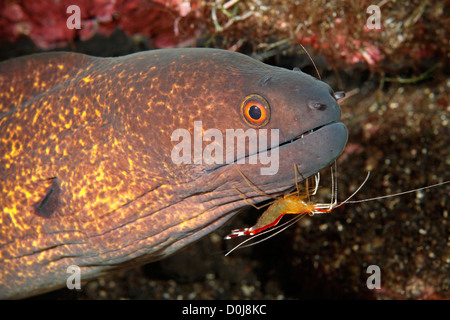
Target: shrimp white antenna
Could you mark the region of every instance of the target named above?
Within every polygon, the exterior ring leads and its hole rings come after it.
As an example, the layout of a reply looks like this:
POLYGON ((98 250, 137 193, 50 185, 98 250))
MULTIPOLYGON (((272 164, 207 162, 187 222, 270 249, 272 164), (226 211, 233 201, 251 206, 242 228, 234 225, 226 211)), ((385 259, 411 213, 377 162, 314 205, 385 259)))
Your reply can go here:
POLYGON ((369 170, 365 179, 360 186, 356 189, 354 193, 349 196, 346 200, 340 203, 333 208, 336 208, 342 206, 344 204, 349 202, 349 200, 357 194, 368 180, 370 176, 370 172, 369 170))
MULTIPOLYGON (((450 180, 439 183, 438 183, 424 187, 419 188, 401 192, 393 194, 375 197, 361 200, 359 200, 347 201, 350 199, 348 199, 344 202, 349 203, 359 203, 377 200, 393 197, 407 194, 415 192, 440 186, 450 183, 450 180)), ((345 203, 340 203, 339 206, 343 204, 345 203)))
POLYGON ((370 175, 370 171, 369 170, 365 179, 357 189, 344 201, 338 204, 337 203, 337 194, 335 201, 331 205, 329 204, 320 204, 320 203, 315 205, 315 209, 317 209, 310 213, 312 214, 311 215, 319 214, 328 213, 332 210, 341 206, 346 203, 354 203, 348 201, 357 194, 368 180, 370 175))

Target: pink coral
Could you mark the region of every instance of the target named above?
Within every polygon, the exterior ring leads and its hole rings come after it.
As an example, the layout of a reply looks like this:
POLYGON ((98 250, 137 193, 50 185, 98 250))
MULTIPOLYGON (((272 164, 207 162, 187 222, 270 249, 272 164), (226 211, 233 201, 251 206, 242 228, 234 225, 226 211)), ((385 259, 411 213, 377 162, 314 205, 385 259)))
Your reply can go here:
POLYGON ((8 1, 0 3, 0 37, 9 39, 13 41, 24 35, 29 36, 37 46, 46 49, 64 45, 78 37, 82 40, 86 40, 97 34, 110 35, 115 28, 119 27, 129 35, 140 34, 153 39, 156 46, 175 46, 180 39, 175 36, 176 24, 180 17, 186 17, 196 5, 188 1, 152 0, 95 0, 91 1, 85 0, 60 0, 40 1, 25 0, 21 1, 8 1), (70 14, 66 13, 67 7, 71 5, 76 5, 80 8, 81 20, 81 30, 72 30, 67 28, 66 22, 70 14))

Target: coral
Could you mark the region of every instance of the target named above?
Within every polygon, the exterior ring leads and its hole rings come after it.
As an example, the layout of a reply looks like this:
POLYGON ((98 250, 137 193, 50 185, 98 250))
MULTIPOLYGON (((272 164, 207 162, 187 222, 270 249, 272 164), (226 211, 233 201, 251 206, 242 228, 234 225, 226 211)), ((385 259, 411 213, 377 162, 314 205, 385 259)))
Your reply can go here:
POLYGON ((210 6, 221 14, 216 14, 214 34, 230 39, 228 46, 233 46, 235 42, 252 44, 255 51, 290 49, 300 44, 310 47, 313 51, 325 55, 329 63, 336 67, 352 66, 356 64, 362 64, 373 70, 389 67, 400 68, 406 65, 413 66, 420 63, 420 59, 439 56, 445 58, 449 49, 447 38, 449 20, 444 13, 445 3, 440 1, 380 2, 380 29, 369 29, 372 12, 367 10, 372 3, 366 0, 338 1, 319 1, 253 0, 251 1, 234 1, 238 7, 233 16, 230 9, 225 10, 225 4, 218 6, 216 1, 210 6), (217 25, 225 26, 217 29, 217 25))
POLYGON ((13 41, 24 35, 30 37, 37 46, 43 49, 50 49, 67 45, 67 43, 79 39, 83 42, 96 34, 110 35, 116 28, 120 28, 130 36, 137 35, 142 35, 152 39, 156 47, 167 47, 174 46, 185 38, 191 36, 178 37, 176 32, 178 19, 187 16, 196 5, 195 1, 132 0, 128 1, 120 0, 96 0, 92 1, 84 0, 49 0, 36 2, 31 0, 17 1, 4 1, 0 5, 0 38, 8 39, 13 41), (81 18, 81 30, 71 30, 67 28, 66 21, 70 15, 66 10, 71 5, 76 5, 80 8, 81 18))
POLYGON ((45 49, 55 48, 77 40, 86 40, 97 34, 110 35, 115 28, 119 28, 130 36, 140 35, 149 38, 155 47, 192 46, 200 39, 207 45, 233 50, 240 50, 244 47, 248 48, 258 56, 263 58, 287 49, 292 49, 301 44, 309 47, 313 51, 324 55, 335 68, 362 64, 372 70, 387 68, 398 70, 405 66, 420 66, 421 60, 438 56, 448 60, 447 54, 449 47, 447 39, 449 19, 445 14, 445 3, 437 0, 400 2, 381 1, 378 5, 380 10, 380 29, 370 29, 372 11, 368 11, 370 0, 331 1, 249 0, 245 1, 235 0, 189 0, 128 0, 62 0, 30 1, 7 0, 0 3, 0 38, 14 40, 23 35, 29 36, 38 47, 45 49), (81 30, 70 30, 66 28, 67 8, 71 3, 81 7, 81 30))

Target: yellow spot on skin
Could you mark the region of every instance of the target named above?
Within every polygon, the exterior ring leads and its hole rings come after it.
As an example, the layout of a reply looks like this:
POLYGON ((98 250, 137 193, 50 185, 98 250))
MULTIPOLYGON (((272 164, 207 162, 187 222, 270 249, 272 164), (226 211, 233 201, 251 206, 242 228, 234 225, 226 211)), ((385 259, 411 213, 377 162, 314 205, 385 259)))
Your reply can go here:
POLYGON ((33 126, 36 122, 40 112, 38 111, 40 110, 37 110, 33 119, 32 122, 33 126))
POLYGON ((64 65, 59 64, 57 67, 61 70, 64 68, 64 65))
POLYGON ((22 229, 20 224, 19 224, 15 218, 15 217, 17 213, 16 206, 14 205, 10 208, 6 207, 3 209, 5 214, 9 214, 10 217, 12 222, 13 222, 14 226, 20 229, 22 229))
POLYGON ((23 194, 24 193, 27 198, 31 198, 32 196, 32 194, 27 191, 28 190, 22 189, 23 194))
POLYGON ((16 150, 16 145, 14 142, 12 145, 12 150, 11 150, 9 158, 13 158, 19 154, 22 148, 22 145, 19 144, 19 146, 16 150))
POLYGON ((101 117, 101 115, 100 111, 96 109, 95 112, 98 117, 101 117))
POLYGON ((99 174, 96 178, 96 181, 100 181, 104 179, 104 172, 101 170, 100 169, 99 174))
POLYGON ((72 126, 72 120, 71 118, 69 122, 65 124, 65 128, 68 129, 72 126))
POLYGON ((86 77, 82 79, 85 83, 88 83, 93 80, 88 76, 89 77, 86 77))

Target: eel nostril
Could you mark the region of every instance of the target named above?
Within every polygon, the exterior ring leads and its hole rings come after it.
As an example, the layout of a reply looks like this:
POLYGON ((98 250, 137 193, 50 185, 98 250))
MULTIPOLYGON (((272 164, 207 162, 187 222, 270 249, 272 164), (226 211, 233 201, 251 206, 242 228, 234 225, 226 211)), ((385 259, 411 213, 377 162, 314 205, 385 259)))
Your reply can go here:
POLYGON ((327 105, 323 103, 316 101, 309 101, 308 106, 312 109, 317 110, 321 110, 321 111, 326 109, 327 107, 327 105))

